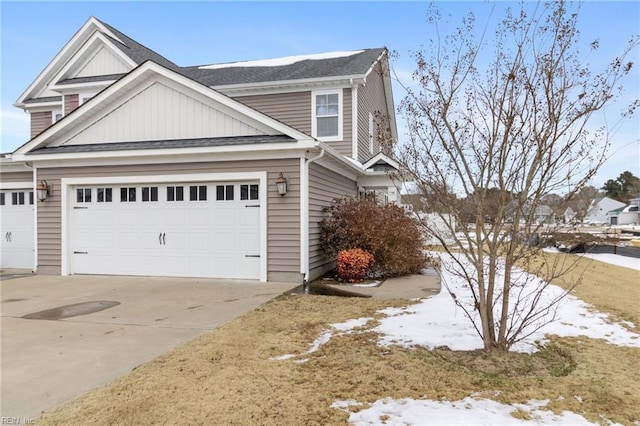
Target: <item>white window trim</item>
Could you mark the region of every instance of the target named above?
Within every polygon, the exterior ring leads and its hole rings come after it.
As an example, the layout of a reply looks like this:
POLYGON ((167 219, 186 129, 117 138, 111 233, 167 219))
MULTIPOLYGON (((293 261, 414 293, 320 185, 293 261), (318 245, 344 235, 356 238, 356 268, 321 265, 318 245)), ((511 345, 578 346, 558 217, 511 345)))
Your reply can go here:
POLYGON ((311 91, 312 99, 312 136, 321 141, 339 141, 343 140, 343 125, 344 121, 343 106, 343 89, 335 89, 331 90, 311 91), (338 94, 338 135, 329 137, 317 137, 316 98, 319 95, 328 95, 331 94, 338 94))
MULTIPOLYGON (((78 106, 79 106, 85 103, 84 98, 90 98, 94 97, 97 94, 94 92, 82 92, 78 93, 78 106)), ((88 102, 89 99, 87 99, 88 102)))
POLYGON ((64 113, 63 112, 62 107, 58 108, 55 108, 51 110, 52 118, 51 116, 52 122, 52 124, 54 124, 58 121, 62 119, 64 117, 64 113), (60 114, 61 115, 59 120, 56 120, 56 114, 60 114))

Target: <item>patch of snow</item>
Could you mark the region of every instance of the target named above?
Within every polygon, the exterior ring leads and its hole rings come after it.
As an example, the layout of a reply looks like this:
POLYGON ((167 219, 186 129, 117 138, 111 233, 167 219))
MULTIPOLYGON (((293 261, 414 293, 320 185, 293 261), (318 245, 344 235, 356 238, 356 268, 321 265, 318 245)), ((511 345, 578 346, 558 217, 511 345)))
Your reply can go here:
MULTIPOLYGON (((548 425, 566 424, 579 425, 594 425, 580 415, 567 411, 558 414, 543 409, 549 401, 530 401, 526 404, 518 404, 508 405, 487 399, 475 399, 468 397, 458 401, 444 401, 401 399, 396 400, 389 398, 378 400, 368 408, 355 413, 350 413, 349 422, 355 425, 400 424, 406 425, 419 424, 424 424, 427 418, 429 424, 470 424, 470 419, 472 424, 493 425, 525 425, 529 424, 548 425), (518 410, 528 413, 530 420, 517 419, 511 415, 518 410)), ((344 408, 345 401, 338 401, 331 405, 341 405, 333 408, 344 408)))
POLYGON ((374 318, 366 317, 360 317, 362 318, 353 319, 340 323, 331 324, 331 327, 339 331, 343 332, 347 332, 351 331, 355 328, 364 326, 370 321, 374 318))
POLYGON ((337 409, 341 409, 347 411, 346 409, 351 406, 359 406, 363 405, 363 404, 353 399, 350 399, 346 400, 336 401, 329 406, 332 408, 337 409))
POLYGON ((365 288, 369 288, 376 287, 380 285, 380 281, 376 281, 372 283, 362 284, 354 284, 351 286, 365 288))
POLYGON ((301 61, 310 60, 320 60, 346 57, 355 55, 364 52, 362 49, 357 51, 337 51, 318 54, 304 55, 299 55, 276 58, 259 60, 215 64, 200 66, 199 69, 217 69, 237 67, 270 67, 290 65, 301 61))
POLYGON ((587 258, 614 265, 632 269, 639 270, 640 272, 640 259, 624 256, 612 254, 604 254, 606 253, 598 254, 587 253, 583 254, 579 254, 579 255, 587 258))
POLYGON ((545 247, 541 249, 543 252, 556 254, 557 253, 561 253, 561 251, 554 247, 545 247))
MULTIPOLYGON (((443 289, 440 294, 422 300, 418 303, 404 308, 388 308, 378 312, 387 315, 374 330, 380 334, 379 342, 381 346, 397 345, 408 347, 418 345, 432 349, 441 346, 447 346, 452 350, 473 350, 483 348, 483 343, 467 315, 454 301, 449 292, 454 293, 459 303, 471 309, 473 299, 467 282, 454 273, 458 266, 450 255, 441 254, 443 289)), ((584 336, 595 339, 604 339, 613 344, 623 346, 640 347, 640 335, 630 331, 618 324, 610 322, 609 315, 598 312, 590 305, 571 295, 567 296, 557 304, 556 320, 535 331, 528 337, 512 346, 513 351, 531 353, 538 350, 538 345, 546 341, 545 334, 551 334, 561 336, 584 336)), ((557 286, 549 285, 541 292, 540 304, 544 304, 562 295, 564 290, 557 286)), ((538 278, 522 271, 514 271, 514 277, 526 282, 527 288, 539 288, 544 282, 538 278)), ((476 312, 472 310, 471 315, 476 327, 480 328, 480 321, 476 312)), ((459 256, 462 268, 472 270, 472 265, 459 256)), ((553 312, 547 312, 541 319, 540 324, 549 319, 553 312)), ((522 303, 530 303, 531 297, 523 297, 522 303)))
POLYGON ((324 331, 311 345, 311 347, 304 353, 309 354, 318 351, 320 347, 321 346, 325 344, 330 340, 332 336, 332 332, 330 331, 324 331))
POLYGON ((271 360, 286 360, 294 357, 297 355, 291 354, 286 354, 282 355, 268 358, 271 360))

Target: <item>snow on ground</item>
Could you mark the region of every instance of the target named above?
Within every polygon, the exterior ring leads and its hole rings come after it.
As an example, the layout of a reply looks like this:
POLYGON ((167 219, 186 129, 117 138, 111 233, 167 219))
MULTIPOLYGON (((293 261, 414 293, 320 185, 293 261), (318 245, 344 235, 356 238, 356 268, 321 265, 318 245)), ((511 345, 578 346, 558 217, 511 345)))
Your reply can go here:
MULTIPOLYGON (((558 424, 587 425, 593 424, 580 415, 567 411, 558 415, 545 408, 549 401, 530 401, 526 404, 507 405, 474 395, 458 401, 443 401, 384 398, 355 413, 351 413, 350 408, 364 405, 356 400, 336 401, 330 406, 350 413, 349 422, 356 425, 389 424, 475 424, 489 425, 558 424), (511 415, 517 411, 528 414, 529 420, 519 419, 511 415)), ((453 350, 471 350, 483 348, 482 341, 461 308, 456 305, 447 290, 453 292, 461 303, 471 303, 471 293, 466 283, 456 273, 456 264, 451 256, 440 254, 442 265, 442 280, 446 284, 440 294, 405 308, 391 308, 379 311, 387 315, 374 330, 381 334, 379 341, 380 345, 424 346, 430 348, 446 345, 453 350)), ((556 321, 546 325, 526 339, 513 346, 512 350, 529 353, 538 350, 537 342, 544 343, 546 334, 555 334, 561 336, 581 336, 604 339, 611 344, 640 347, 640 335, 629 331, 619 324, 611 322, 607 314, 597 312, 589 305, 577 298, 569 295, 559 302, 556 321)), ((552 285, 547 286, 538 278, 519 270, 514 270, 515 281, 537 289, 544 288, 541 303, 555 299, 563 294, 563 289, 552 285)), ((462 260, 462 269, 472 270, 471 265, 462 260)), ((523 294, 526 301, 530 300, 530 295, 523 294)))
MULTIPOLYGON (((447 290, 455 294, 458 301, 467 307, 473 303, 471 293, 465 281, 455 273, 457 266, 450 255, 441 255, 443 290, 436 296, 423 300, 417 304, 403 308, 390 308, 380 311, 387 315, 374 330, 382 335, 378 341, 383 346, 396 344, 407 347, 417 345, 432 348, 440 346, 447 346, 453 350, 468 350, 481 349, 484 344, 463 310, 457 306, 447 290)), ((608 314, 598 312, 575 296, 569 295, 558 303, 555 320, 536 331, 529 327, 533 334, 512 347, 513 351, 529 353, 539 350, 536 342, 545 343, 545 333, 561 336, 584 336, 596 339, 604 339, 615 345, 640 347, 640 335, 632 332, 617 323, 610 323, 608 314)), ((540 289, 546 284, 538 278, 519 270, 514 270, 514 279, 526 284, 526 288, 540 289)), ((542 292, 539 306, 562 296, 564 290, 554 285, 547 285, 542 292)), ((522 297, 526 302, 535 296, 535 291, 527 294, 522 293, 522 297)), ((471 264, 461 258, 462 266, 465 270, 472 270, 471 264)), ((475 324, 480 328, 478 314, 472 312, 475 324)), ((540 319, 544 322, 552 314, 551 310, 540 319)))
MULTIPOLYGON (((593 424, 580 415, 567 411, 557 415, 551 411, 542 409, 549 401, 532 400, 525 404, 506 405, 489 399, 476 399, 469 397, 458 401, 444 401, 401 399, 396 400, 389 398, 378 400, 368 408, 355 413, 350 413, 349 422, 355 425, 397 424, 408 425, 432 424, 443 425, 457 425, 461 424, 494 425, 555 424, 588 425, 593 424), (531 420, 518 419, 512 416, 518 410, 529 415, 531 420)), ((348 406, 363 405, 353 400, 334 402, 331 407, 349 412, 348 406)))
POLYGON ((624 256, 612 254, 598 254, 587 253, 583 254, 578 254, 584 257, 602 262, 607 263, 640 271, 640 259, 624 256))
POLYGON ((338 58, 350 56, 364 52, 362 49, 357 51, 337 51, 318 54, 290 56, 270 59, 247 61, 215 64, 200 66, 199 69, 216 69, 236 67, 268 67, 289 65, 306 60, 316 60, 338 58))

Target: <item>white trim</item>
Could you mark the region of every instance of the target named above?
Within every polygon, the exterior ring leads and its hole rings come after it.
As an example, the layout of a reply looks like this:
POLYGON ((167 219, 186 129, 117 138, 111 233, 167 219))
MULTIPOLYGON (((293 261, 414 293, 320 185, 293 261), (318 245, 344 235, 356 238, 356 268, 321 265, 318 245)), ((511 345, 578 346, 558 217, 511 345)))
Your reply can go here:
POLYGON ((90 36, 96 31, 100 31, 107 34, 114 39, 123 44, 124 44, 114 33, 109 30, 100 22, 96 18, 92 16, 85 23, 73 36, 47 65, 44 69, 21 95, 13 106, 24 108, 23 101, 41 85, 46 85, 43 80, 51 81, 52 74, 57 72, 56 68, 59 70, 62 64, 66 63, 90 36))
POLYGON ((352 93, 352 153, 352 158, 358 161, 358 87, 359 86, 355 85, 351 87, 352 93))
POLYGON ((36 186, 37 188, 37 171, 36 167, 32 167, 32 182, 34 193, 34 203, 33 218, 34 226, 33 224, 34 234, 33 236, 34 240, 34 246, 33 257, 32 272, 37 271, 38 261, 38 205, 39 199, 38 201, 36 186))
POLYGON ((135 176, 87 177, 61 178, 61 209, 62 213, 61 228, 61 275, 69 275, 71 257, 68 252, 68 241, 70 237, 70 231, 68 223, 69 210, 70 206, 67 200, 71 186, 83 185, 114 184, 124 184, 189 182, 243 181, 258 180, 261 200, 260 205, 260 282, 267 282, 268 255, 267 246, 267 216, 268 202, 267 171, 254 172, 211 173, 193 174, 157 175, 135 176))
POLYGON ((136 63, 119 49, 108 39, 101 32, 94 32, 84 44, 81 48, 77 50, 67 62, 54 76, 51 81, 55 81, 56 83, 64 77, 69 71, 75 67, 81 68, 94 58, 97 53, 97 46, 101 41, 115 56, 119 57, 122 61, 133 69, 138 65, 136 63), (86 53, 87 57, 83 57, 86 53))
POLYGON ((62 98, 61 100, 57 101, 36 102, 32 103, 26 104, 22 107, 21 108, 26 111, 31 112, 35 109, 40 108, 49 107, 53 105, 61 105, 63 102, 62 98))
POLYGON ((380 160, 382 160, 397 170, 401 169, 399 163, 382 152, 380 152, 370 159, 363 165, 363 170, 367 170, 380 160))
POLYGON ((96 92, 100 91, 117 81, 117 78, 112 80, 106 80, 86 82, 78 83, 74 83, 50 86, 50 89, 63 94, 74 94, 81 90, 92 89, 96 92))
MULTIPOLYGON (((304 141, 279 143, 259 145, 250 144, 242 145, 229 145, 214 147, 155 149, 128 150, 95 152, 85 152, 60 154, 37 154, 29 155, 16 153, 13 157, 15 161, 21 161, 38 162, 42 161, 58 164, 62 161, 93 161, 87 164, 105 164, 105 161, 116 161, 120 159, 127 161, 134 160, 138 162, 154 162, 179 161, 176 157, 188 156, 192 158, 183 161, 194 161, 193 156, 198 156, 197 160, 202 161, 203 156, 212 155, 212 160, 229 159, 262 159, 266 157, 275 158, 282 158, 287 156, 287 152, 291 152, 313 148, 318 145, 315 141, 308 140, 304 141)), ((299 154, 290 154, 290 157, 298 157, 299 154)))
POLYGON ((26 181, 20 182, 4 182, 0 181, 0 190, 23 189, 27 189, 34 190, 35 187, 33 182, 26 181))
POLYGON ((334 89, 330 90, 315 90, 311 92, 312 100, 311 110, 312 130, 312 137, 324 142, 337 141, 342 141, 343 139, 344 116, 343 101, 343 89, 334 89), (336 136, 324 137, 318 137, 317 132, 316 100, 316 96, 327 95, 332 95, 337 93, 338 97, 338 133, 336 136))

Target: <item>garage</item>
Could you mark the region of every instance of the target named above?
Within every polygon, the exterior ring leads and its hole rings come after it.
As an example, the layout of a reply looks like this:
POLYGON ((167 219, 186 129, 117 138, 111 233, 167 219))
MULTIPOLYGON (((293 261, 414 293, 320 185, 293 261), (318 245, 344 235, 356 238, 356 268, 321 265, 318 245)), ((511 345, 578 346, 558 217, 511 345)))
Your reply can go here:
POLYGON ((131 182, 70 185, 67 191, 69 231, 67 250, 69 274, 97 274, 250 279, 261 279, 262 236, 261 229, 261 186, 259 180, 246 181, 186 182, 131 182))
POLYGON ((0 191, 0 234, 1 238, 0 267, 4 269, 34 269, 34 195, 33 190, 25 188, 17 188, 15 189, 4 189, 0 191))

